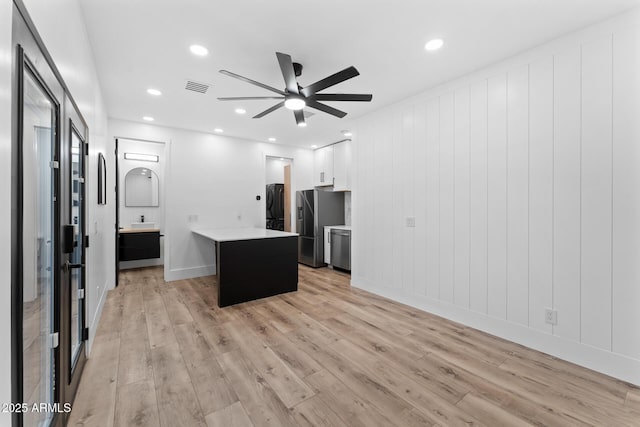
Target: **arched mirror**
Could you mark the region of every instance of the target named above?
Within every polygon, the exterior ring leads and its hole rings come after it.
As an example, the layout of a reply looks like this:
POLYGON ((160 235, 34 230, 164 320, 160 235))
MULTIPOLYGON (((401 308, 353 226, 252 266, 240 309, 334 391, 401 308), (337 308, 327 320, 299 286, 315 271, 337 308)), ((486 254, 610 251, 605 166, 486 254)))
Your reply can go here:
POLYGON ((155 207, 159 206, 159 180, 157 175, 153 170, 146 168, 134 168, 127 173, 125 177, 125 206, 130 207, 155 207))

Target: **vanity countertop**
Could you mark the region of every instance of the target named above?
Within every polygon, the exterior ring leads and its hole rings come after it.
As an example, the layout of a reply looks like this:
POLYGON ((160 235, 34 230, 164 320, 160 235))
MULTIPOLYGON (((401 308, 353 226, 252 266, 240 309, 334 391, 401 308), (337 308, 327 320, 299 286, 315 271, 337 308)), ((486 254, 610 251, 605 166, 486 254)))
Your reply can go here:
POLYGON ((136 233, 143 233, 160 232, 160 229, 152 228, 123 228, 119 230, 120 235, 121 234, 136 233))

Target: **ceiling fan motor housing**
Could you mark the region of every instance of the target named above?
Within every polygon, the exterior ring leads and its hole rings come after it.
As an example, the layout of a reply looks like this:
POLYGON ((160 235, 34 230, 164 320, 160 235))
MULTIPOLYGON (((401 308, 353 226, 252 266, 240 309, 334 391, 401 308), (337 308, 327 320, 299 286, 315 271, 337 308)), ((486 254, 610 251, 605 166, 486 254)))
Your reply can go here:
POLYGON ((301 76, 303 68, 302 64, 295 62, 292 63, 295 75, 297 77, 301 76))

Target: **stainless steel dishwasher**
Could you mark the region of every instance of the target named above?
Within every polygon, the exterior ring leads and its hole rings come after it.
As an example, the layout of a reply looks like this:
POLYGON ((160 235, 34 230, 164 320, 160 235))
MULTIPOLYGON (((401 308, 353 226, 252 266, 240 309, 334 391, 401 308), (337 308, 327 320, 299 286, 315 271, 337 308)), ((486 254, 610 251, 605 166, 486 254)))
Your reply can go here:
POLYGON ((331 251, 331 266, 346 270, 351 270, 350 254, 351 242, 351 230, 331 229, 330 233, 331 251))

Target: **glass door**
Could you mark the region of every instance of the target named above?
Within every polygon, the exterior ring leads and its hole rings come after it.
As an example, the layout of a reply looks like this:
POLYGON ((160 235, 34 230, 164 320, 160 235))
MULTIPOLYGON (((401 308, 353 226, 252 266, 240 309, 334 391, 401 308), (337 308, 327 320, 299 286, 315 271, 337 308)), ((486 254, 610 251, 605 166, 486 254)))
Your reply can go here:
POLYGON ((69 268, 70 272, 69 300, 70 318, 70 346, 69 350, 71 371, 72 376, 77 363, 84 342, 83 335, 85 323, 84 318, 85 308, 84 304, 85 292, 85 187, 85 144, 76 127, 72 123, 70 127, 71 145, 71 160, 70 164, 71 170, 71 201, 70 205, 71 221, 74 230, 73 235, 73 251, 70 256, 69 268))
MULTIPOLYGON (((22 211, 22 388, 23 401, 30 408, 35 404, 53 404, 57 399, 59 376, 57 372, 58 322, 57 299, 59 282, 57 252, 58 237, 56 232, 58 223, 56 190, 58 177, 57 158, 58 147, 57 136, 59 105, 26 58, 23 75, 22 108, 22 211)), ((45 426, 50 424, 54 414, 49 411, 30 411, 24 413, 23 423, 27 426, 45 426)))
POLYGON ((64 134, 62 152, 66 153, 61 162, 62 171, 61 175, 64 189, 61 196, 63 225, 62 227, 64 239, 62 259, 62 302, 61 329, 65 332, 61 339, 61 367, 67 380, 62 387, 62 395, 66 402, 71 402, 76 393, 86 359, 84 342, 88 339, 88 330, 86 326, 86 249, 88 242, 86 234, 86 185, 87 144, 85 143, 86 125, 72 103, 65 102, 65 115, 68 119, 64 134))

